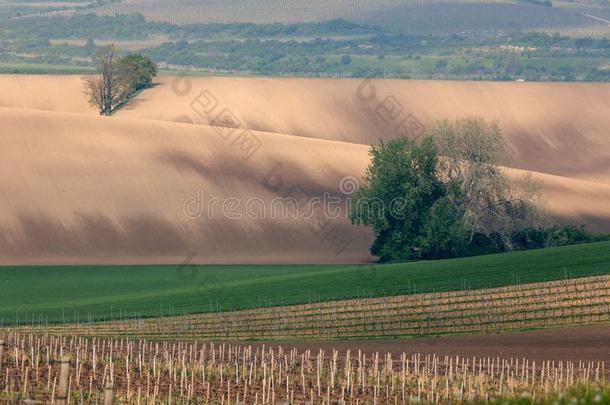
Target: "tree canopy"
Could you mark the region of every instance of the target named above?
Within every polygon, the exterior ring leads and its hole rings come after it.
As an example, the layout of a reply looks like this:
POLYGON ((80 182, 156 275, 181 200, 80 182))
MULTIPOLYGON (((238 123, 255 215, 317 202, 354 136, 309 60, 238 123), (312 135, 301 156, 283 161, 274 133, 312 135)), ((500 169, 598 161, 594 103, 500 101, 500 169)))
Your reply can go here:
POLYGON ((498 123, 488 123, 478 118, 464 118, 453 122, 443 121, 425 132, 420 141, 398 138, 372 146, 370 150, 371 162, 364 176, 364 183, 351 204, 349 216, 353 223, 370 226, 376 237, 371 251, 383 261, 402 261, 416 259, 438 259, 504 251, 547 244, 554 232, 548 231, 550 224, 538 199, 536 184, 527 176, 518 180, 518 186, 514 187, 507 177, 503 159, 505 155, 503 137, 498 123), (542 242, 532 243, 532 237, 540 238, 542 242))
POLYGON ((157 67, 151 59, 145 56, 137 54, 128 55, 117 58, 115 48, 111 46, 106 46, 98 49, 96 53, 97 69, 97 74, 85 78, 85 92, 91 105, 97 107, 102 115, 109 115, 120 105, 126 101, 136 92, 148 87, 152 84, 152 79, 157 73, 157 67))
POLYGON ((149 87, 152 83, 153 77, 157 75, 157 65, 149 58, 140 54, 130 54, 117 59, 116 64, 117 70, 119 74, 129 87, 129 90, 134 92, 149 87))
POLYGON ((436 147, 431 138, 427 138, 419 144, 407 138, 399 138, 370 147, 371 163, 364 177, 365 182, 352 206, 351 218, 354 223, 371 226, 377 237, 371 251, 387 261, 401 261, 410 259, 416 255, 416 250, 421 247, 421 240, 424 236, 431 209, 435 202, 444 195, 444 187, 435 174, 438 163, 436 147))

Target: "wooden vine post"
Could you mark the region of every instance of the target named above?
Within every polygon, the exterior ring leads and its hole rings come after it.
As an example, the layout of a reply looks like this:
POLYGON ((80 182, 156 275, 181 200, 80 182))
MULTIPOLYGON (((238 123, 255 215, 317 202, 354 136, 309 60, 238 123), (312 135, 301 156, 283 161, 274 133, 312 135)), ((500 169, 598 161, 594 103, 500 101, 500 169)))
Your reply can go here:
POLYGON ((113 383, 108 383, 105 388, 105 396, 104 405, 113 405, 114 401, 114 388, 112 384, 113 383))
POLYGON ((57 394, 57 405, 66 405, 68 396, 68 388, 70 369, 70 363, 71 359, 69 355, 64 355, 60 361, 61 367, 60 373, 59 384, 57 394))
POLYGON ((3 360, 4 350, 6 345, 4 340, 2 339, 0 339, 0 375, 2 375, 3 364, 3 360))

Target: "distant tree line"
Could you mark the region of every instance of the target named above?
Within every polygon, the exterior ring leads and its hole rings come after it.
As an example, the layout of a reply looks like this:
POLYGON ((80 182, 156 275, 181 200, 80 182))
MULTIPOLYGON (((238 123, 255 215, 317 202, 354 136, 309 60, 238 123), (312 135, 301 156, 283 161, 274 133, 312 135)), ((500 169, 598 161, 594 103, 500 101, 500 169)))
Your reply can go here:
POLYGON ((151 47, 141 50, 156 61, 178 66, 273 75, 299 74, 324 76, 379 77, 447 79, 511 80, 522 79, 530 81, 610 81, 610 71, 607 62, 610 57, 610 38, 578 38, 535 32, 498 33, 435 35, 409 34, 384 27, 358 24, 342 20, 313 23, 279 24, 201 24, 177 25, 147 21, 140 15, 99 16, 79 14, 71 17, 58 16, 41 19, 8 20, 0 32, 0 61, 7 62, 78 65, 90 65, 96 49, 95 39, 151 40, 151 47))
POLYGON ((147 21, 141 14, 132 14, 109 16, 102 16, 91 13, 69 16, 57 16, 35 20, 18 20, 8 21, 7 28, 22 33, 28 33, 35 32, 39 35, 49 38, 80 38, 115 39, 120 38, 124 40, 135 39, 143 39, 152 34, 166 34, 175 39, 196 39, 214 37, 250 38, 283 37, 289 36, 300 37, 364 35, 381 32, 381 28, 358 24, 340 19, 335 19, 323 22, 283 24, 227 23, 195 24, 178 25, 167 23, 147 21))
POLYGON ((552 0, 520 0, 521 2, 526 3, 537 5, 539 5, 551 7, 553 6, 553 4, 552 0))

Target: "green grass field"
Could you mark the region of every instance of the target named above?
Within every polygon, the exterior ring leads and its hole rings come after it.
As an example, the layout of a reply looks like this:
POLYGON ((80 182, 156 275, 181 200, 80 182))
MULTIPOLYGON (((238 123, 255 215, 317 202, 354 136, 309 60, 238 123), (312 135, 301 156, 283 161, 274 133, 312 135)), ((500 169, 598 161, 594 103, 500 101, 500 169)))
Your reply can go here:
POLYGON ((484 288, 594 275, 610 274, 610 242, 442 261, 386 265, 340 265, 264 266, 244 265, 222 266, 31 266, 0 267, 0 320, 2 324, 45 321, 54 322, 94 319, 93 320, 139 316, 154 316, 292 304, 367 296, 371 297, 426 292, 484 288))
POLYGON ((94 68, 85 66, 63 65, 32 63, 22 63, 0 62, 0 74, 85 74, 94 72, 94 68))

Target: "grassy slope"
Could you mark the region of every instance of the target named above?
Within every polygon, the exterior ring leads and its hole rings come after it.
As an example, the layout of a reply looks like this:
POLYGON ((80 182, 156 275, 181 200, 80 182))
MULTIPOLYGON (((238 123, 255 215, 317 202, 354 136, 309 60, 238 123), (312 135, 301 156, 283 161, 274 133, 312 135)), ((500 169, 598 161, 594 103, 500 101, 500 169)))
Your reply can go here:
POLYGON ((5 324, 14 320, 18 312, 19 319, 46 316, 52 321, 73 318, 76 310, 81 320, 90 314, 97 320, 127 312, 131 316, 136 312, 144 316, 167 315, 170 307, 174 314, 201 312, 218 309, 249 308, 265 305, 305 303, 314 300, 326 300, 370 296, 394 295, 417 292, 474 289, 557 279, 610 273, 610 242, 453 260, 390 265, 268 266, 118 266, 6 267, 0 268, 0 317, 5 324))

